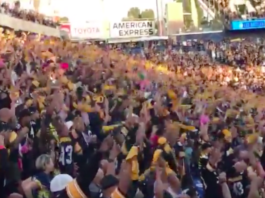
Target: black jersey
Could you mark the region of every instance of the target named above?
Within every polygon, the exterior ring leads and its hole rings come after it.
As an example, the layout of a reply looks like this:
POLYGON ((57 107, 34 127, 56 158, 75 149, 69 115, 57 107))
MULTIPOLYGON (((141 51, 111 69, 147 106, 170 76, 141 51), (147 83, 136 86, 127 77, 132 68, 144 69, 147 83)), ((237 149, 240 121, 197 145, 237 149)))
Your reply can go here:
POLYGON ((104 108, 105 99, 106 99, 104 95, 102 94, 96 94, 92 96, 92 98, 93 102, 98 104, 101 108, 104 108))
POLYGON ((234 170, 227 174, 228 181, 228 185, 232 196, 234 198, 245 198, 249 195, 248 194, 247 186, 250 184, 247 175, 247 171, 243 171, 245 172, 238 173, 234 170))
MULTIPOLYGON (((25 138, 19 143, 18 147, 13 147, 12 145, 8 148, 10 149, 9 154, 9 160, 13 162, 17 163, 19 158, 21 157, 20 148, 20 147, 26 143, 26 138, 25 138)), ((13 131, 11 133, 15 134, 17 132, 13 131)), ((12 143, 14 142, 13 140, 12 143)))
POLYGON ((35 121, 31 121, 30 124, 30 128, 29 137, 32 139, 34 139, 40 129, 40 121, 42 120, 39 119, 35 121))
POLYGON ((62 137, 60 138, 59 151, 59 166, 61 173, 65 173, 71 175, 73 175, 74 167, 73 154, 74 156, 74 148, 73 143, 71 139, 72 138, 66 137, 62 137))
POLYGON ((94 145, 89 143, 90 134, 91 136, 90 132, 79 132, 78 135, 78 137, 74 138, 72 134, 70 134, 70 138, 71 138, 74 145, 74 153, 73 157, 74 161, 80 169, 81 165, 82 167, 85 161, 86 163, 86 158, 92 155, 94 150, 94 145))
POLYGON ((222 190, 220 184, 219 186, 218 170, 214 167, 208 163, 203 169, 202 167, 201 174, 203 183, 205 192, 204 197, 207 198, 214 198, 212 197, 219 198, 223 198, 222 194, 222 190))
POLYGON ((198 166, 199 169, 205 168, 208 162, 208 155, 201 155, 199 159, 198 166))

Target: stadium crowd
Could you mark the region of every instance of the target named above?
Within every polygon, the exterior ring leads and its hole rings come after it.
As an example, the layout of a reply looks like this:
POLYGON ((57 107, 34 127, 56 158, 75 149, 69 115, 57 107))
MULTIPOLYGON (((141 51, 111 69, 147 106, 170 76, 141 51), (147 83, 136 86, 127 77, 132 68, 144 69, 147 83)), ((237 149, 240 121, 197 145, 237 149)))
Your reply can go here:
POLYGON ((250 19, 248 20, 259 18, 263 18, 265 17, 264 10, 265 6, 264 2, 257 0, 244 1, 240 2, 241 1, 227 0, 205 0, 203 1, 207 4, 205 5, 210 5, 210 8, 219 14, 219 16, 224 16, 226 20, 231 20, 250 19), (247 7, 251 7, 252 9, 247 8, 247 7), (238 5, 237 1, 238 2, 240 3, 238 5))
MULTIPOLYGON (((152 46, 140 54, 130 54, 120 45, 110 47, 106 44, 96 45, 92 43, 76 43, 61 39, 0 28, 0 198, 87 198, 131 198, 135 197, 154 198, 250 198, 265 197, 264 191, 265 163, 264 141, 265 131, 264 42, 255 43, 247 40, 213 42, 213 41, 174 44, 170 42, 163 43, 165 50, 157 51, 158 46, 152 46)), ((126 44, 127 49, 133 48, 126 44)))
POLYGON ((9 15, 10 16, 25 20, 51 27, 57 27, 58 25, 58 23, 53 21, 54 20, 50 18, 33 10, 29 10, 23 9, 20 8, 20 2, 18 1, 11 6, 8 2, 3 2, 0 6, 0 13, 9 15))

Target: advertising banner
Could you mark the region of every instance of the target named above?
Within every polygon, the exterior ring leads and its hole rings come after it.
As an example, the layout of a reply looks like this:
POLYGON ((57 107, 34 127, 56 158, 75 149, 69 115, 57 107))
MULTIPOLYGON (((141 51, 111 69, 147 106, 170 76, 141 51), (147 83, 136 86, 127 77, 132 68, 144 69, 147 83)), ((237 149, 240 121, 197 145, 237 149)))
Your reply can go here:
POLYGON ((71 38, 80 39, 95 39, 104 38, 105 34, 104 30, 104 26, 103 23, 99 22, 87 22, 89 23, 79 24, 74 23, 68 24, 62 24, 60 27, 61 30, 68 33, 68 35, 69 33, 71 38))
POLYGON ((110 37, 113 38, 119 38, 134 37, 151 36, 155 35, 155 23, 152 21, 124 21, 122 22, 111 22, 110 25, 110 37))
POLYGON ((242 30, 259 29, 264 29, 265 27, 265 19, 254 19, 252 20, 235 20, 231 21, 231 30, 242 30))

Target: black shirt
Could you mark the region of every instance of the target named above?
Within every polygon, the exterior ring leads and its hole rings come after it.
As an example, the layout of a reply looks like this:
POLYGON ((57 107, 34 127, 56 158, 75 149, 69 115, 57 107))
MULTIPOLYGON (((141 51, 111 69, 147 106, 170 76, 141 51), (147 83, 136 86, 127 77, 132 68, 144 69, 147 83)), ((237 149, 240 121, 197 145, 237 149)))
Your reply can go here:
POLYGON ((11 99, 8 92, 4 91, 1 91, 0 95, 1 94, 3 94, 6 95, 2 98, 0 98, 0 109, 6 108, 10 109, 11 107, 12 100, 11 99))
POLYGON ((71 139, 72 138, 67 137, 65 138, 60 138, 59 155, 59 165, 61 173, 70 174, 68 175, 73 175, 74 165, 73 159, 74 151, 74 145, 71 139))
MULTIPOLYGON (((91 182, 92 182, 98 171, 101 159, 102 159, 102 155, 100 152, 96 152, 89 160, 89 163, 80 168, 80 173, 76 179, 76 184, 77 184, 79 189, 88 197, 91 197, 90 194, 89 188, 88 187, 91 182)), ((67 188, 62 191, 58 197, 59 198, 70 198, 67 193, 67 189, 70 190, 69 185, 67 188)))
POLYGON ((248 185, 250 185, 249 179, 248 178, 247 171, 246 171, 239 173, 236 171, 234 167, 232 167, 227 173, 228 184, 231 194, 233 198, 246 198, 248 195, 249 190, 247 188, 248 185))
POLYGON ((217 170, 214 168, 208 163, 205 168, 202 168, 201 173, 203 181, 205 192, 205 198, 223 198, 222 194, 222 190, 220 185, 219 182, 218 175, 219 177, 217 170))
POLYGON ((8 154, 7 149, 3 147, 4 148, 0 148, 0 192, 5 192, 3 191, 5 183, 6 175, 8 164, 8 154))

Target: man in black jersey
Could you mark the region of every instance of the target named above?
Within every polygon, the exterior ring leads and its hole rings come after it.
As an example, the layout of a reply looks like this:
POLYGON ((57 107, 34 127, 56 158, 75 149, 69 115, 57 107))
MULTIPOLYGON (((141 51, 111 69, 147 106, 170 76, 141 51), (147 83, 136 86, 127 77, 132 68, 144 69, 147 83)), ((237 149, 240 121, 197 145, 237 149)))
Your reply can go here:
POLYGON ((101 159, 102 161, 103 153, 104 153, 110 149, 110 145, 107 137, 101 144, 101 145, 98 151, 93 154, 89 159, 89 161, 87 158, 88 163, 84 162, 84 166, 80 168, 80 174, 78 175, 76 179, 69 183, 66 188, 58 192, 56 192, 56 197, 59 198, 65 198, 86 197, 90 197, 90 191, 88 187, 91 182, 92 182, 98 171, 100 164, 101 159))
POLYGON ((14 192, 18 192, 18 190, 20 182, 20 169, 18 165, 19 161, 19 144, 28 132, 29 131, 25 128, 21 128, 21 129, 18 134, 16 133, 14 129, 14 125, 12 122, 12 112, 8 109, 4 108, 0 110, 0 117, 1 123, 0 121, 1 135, 4 137, 5 141, 5 146, 9 151, 8 160, 6 160, 8 167, 7 171, 4 173, 6 174, 5 183, 4 193, 8 196, 10 194, 14 192))
POLYGON ((73 156, 74 150, 74 146, 72 141, 71 138, 67 137, 60 137, 59 150, 59 164, 60 170, 62 173, 66 173, 73 176, 74 166, 73 156))
POLYGON ((8 92, 4 90, 1 90, 0 93, 0 109, 6 108, 10 108, 11 106, 12 101, 10 97, 8 92))
POLYGON ((246 187, 250 184, 246 168, 248 167, 244 161, 238 161, 240 162, 236 162, 227 172, 227 176, 228 184, 231 194, 233 198, 246 198, 248 195, 249 189, 246 187))
POLYGON ((34 140, 35 134, 33 129, 30 123, 31 121, 31 112, 28 110, 30 109, 23 109, 22 111, 18 113, 18 123, 17 130, 19 131, 23 129, 28 131, 27 135, 23 138, 19 145, 19 157, 22 161, 23 169, 22 179, 25 179, 31 176, 32 172, 34 169, 34 165, 35 163, 33 153, 31 149, 29 149, 32 145, 34 140))
POLYGON ((204 198, 223 198, 222 193, 221 182, 219 178, 219 171, 217 167, 217 164, 220 162, 221 156, 222 155, 219 150, 213 150, 206 166, 201 169, 201 174, 204 186, 205 192, 204 198))
POLYGON ((69 131, 67 127, 63 124, 56 128, 57 131, 59 136, 59 166, 61 173, 65 173, 70 175, 73 176, 74 172, 74 163, 73 159, 74 149, 74 145, 72 140, 69 136, 69 131))
POLYGON ((6 195, 4 189, 5 185, 5 182, 7 175, 6 176, 8 165, 8 152, 5 146, 4 140, 4 136, 2 135, 0 135, 0 160, 1 158, 0 165, 0 192, 2 192, 3 197, 7 196, 7 193, 6 195))
POLYGON ((74 122, 71 121, 66 123, 74 124, 70 127, 70 131, 69 136, 71 139, 72 143, 74 147, 73 160, 75 164, 79 167, 81 167, 84 163, 84 162, 87 158, 87 157, 92 155, 96 146, 96 140, 97 140, 96 136, 91 134, 91 131, 90 131, 88 126, 85 126, 85 124, 80 116, 77 116, 74 120, 74 122))

